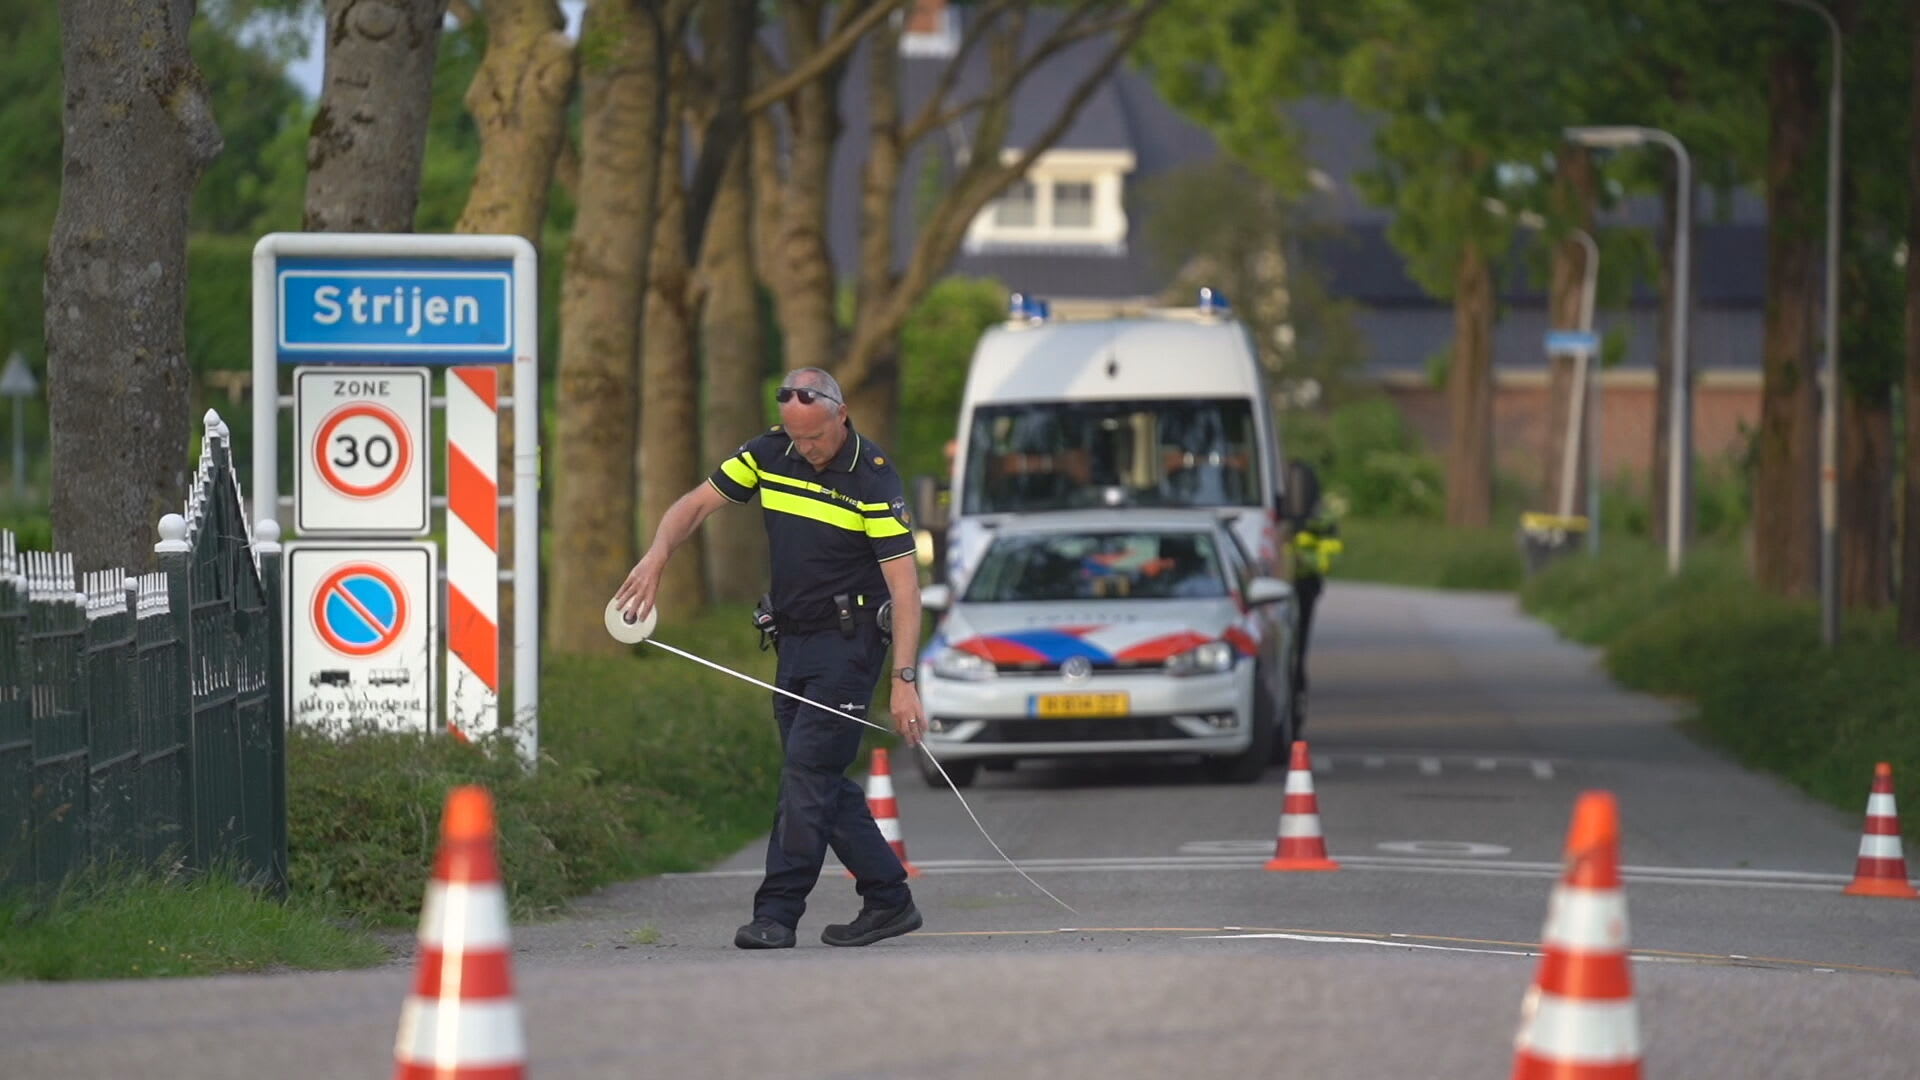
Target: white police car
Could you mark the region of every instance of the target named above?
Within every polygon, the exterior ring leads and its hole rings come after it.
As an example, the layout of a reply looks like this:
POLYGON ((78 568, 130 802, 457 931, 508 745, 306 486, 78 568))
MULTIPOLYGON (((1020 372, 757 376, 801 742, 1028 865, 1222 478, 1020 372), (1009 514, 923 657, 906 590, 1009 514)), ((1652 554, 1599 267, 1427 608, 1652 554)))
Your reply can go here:
MULTIPOLYGON (((1287 685, 1294 624, 1291 586, 1259 575, 1227 521, 1211 511, 1129 510, 1035 514, 999 524, 959 598, 944 584, 923 589, 923 607, 941 615, 920 663, 922 698, 930 720, 926 744, 958 785, 972 782, 979 767, 1009 767, 1020 759, 1123 755, 1199 755, 1215 778, 1250 783, 1292 742, 1287 685)), ((943 783, 921 755, 921 771, 931 784, 943 783)))

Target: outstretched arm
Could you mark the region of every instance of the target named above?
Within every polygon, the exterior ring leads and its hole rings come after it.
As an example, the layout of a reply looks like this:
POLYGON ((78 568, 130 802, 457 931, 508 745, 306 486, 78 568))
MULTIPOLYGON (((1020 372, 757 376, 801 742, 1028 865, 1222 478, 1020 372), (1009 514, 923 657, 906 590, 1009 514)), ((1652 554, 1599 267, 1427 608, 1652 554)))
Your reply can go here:
POLYGON ((927 720, 924 708, 919 698, 917 683, 909 683, 897 678, 899 668, 915 666, 921 627, 921 610, 918 576, 912 557, 901 557, 880 563, 892 603, 892 667, 890 699, 896 730, 912 745, 918 745, 927 730, 927 720))
POLYGON ((614 597, 629 618, 644 619, 652 611, 661 575, 670 556, 695 532, 708 516, 729 502, 711 483, 704 483, 677 499, 656 527, 652 545, 629 573, 614 597))

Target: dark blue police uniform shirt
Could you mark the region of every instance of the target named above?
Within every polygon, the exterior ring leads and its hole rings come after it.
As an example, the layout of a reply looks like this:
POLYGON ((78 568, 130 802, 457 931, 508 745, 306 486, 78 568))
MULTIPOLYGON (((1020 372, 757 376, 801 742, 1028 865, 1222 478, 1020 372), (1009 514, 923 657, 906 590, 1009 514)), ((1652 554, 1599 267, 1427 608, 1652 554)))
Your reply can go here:
POLYGON ((815 470, 778 426, 743 445, 711 474, 708 482, 731 502, 744 503, 760 493, 771 556, 771 600, 775 610, 785 619, 810 622, 835 618, 834 595, 865 597, 865 607, 876 607, 889 597, 879 563, 915 554, 901 480, 881 448, 862 439, 848 423, 846 444, 824 470, 815 470))

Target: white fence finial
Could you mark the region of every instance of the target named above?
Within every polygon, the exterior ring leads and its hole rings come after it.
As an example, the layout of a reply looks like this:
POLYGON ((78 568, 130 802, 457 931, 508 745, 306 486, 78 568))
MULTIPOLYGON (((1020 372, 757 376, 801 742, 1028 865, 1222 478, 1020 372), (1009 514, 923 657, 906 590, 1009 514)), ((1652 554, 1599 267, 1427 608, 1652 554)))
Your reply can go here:
POLYGON ((187 542, 188 526, 185 518, 177 514, 167 514, 160 519, 158 530, 162 540, 154 546, 156 553, 183 553, 191 550, 191 545, 187 542))
POLYGON ((203 424, 207 433, 213 435, 222 433, 225 426, 216 409, 209 408, 203 416, 203 424))
POLYGON ((253 534, 255 551, 260 554, 278 554, 281 550, 280 541, 282 534, 281 528, 274 518, 263 518, 254 525, 253 534))

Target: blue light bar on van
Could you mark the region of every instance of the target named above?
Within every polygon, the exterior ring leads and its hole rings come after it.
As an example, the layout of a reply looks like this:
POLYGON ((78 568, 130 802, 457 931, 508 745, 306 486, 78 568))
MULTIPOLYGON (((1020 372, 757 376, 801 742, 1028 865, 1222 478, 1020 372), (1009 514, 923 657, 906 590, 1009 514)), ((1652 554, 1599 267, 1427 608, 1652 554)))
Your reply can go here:
POLYGON ((1017 323, 1046 321, 1050 316, 1050 305, 1048 301, 1023 293, 1016 292, 1010 294, 1008 306, 1008 321, 1017 323))
POLYGON ((1201 313, 1214 314, 1227 314, 1230 310, 1230 305, 1225 295, 1210 287, 1200 287, 1198 306, 1201 313))

